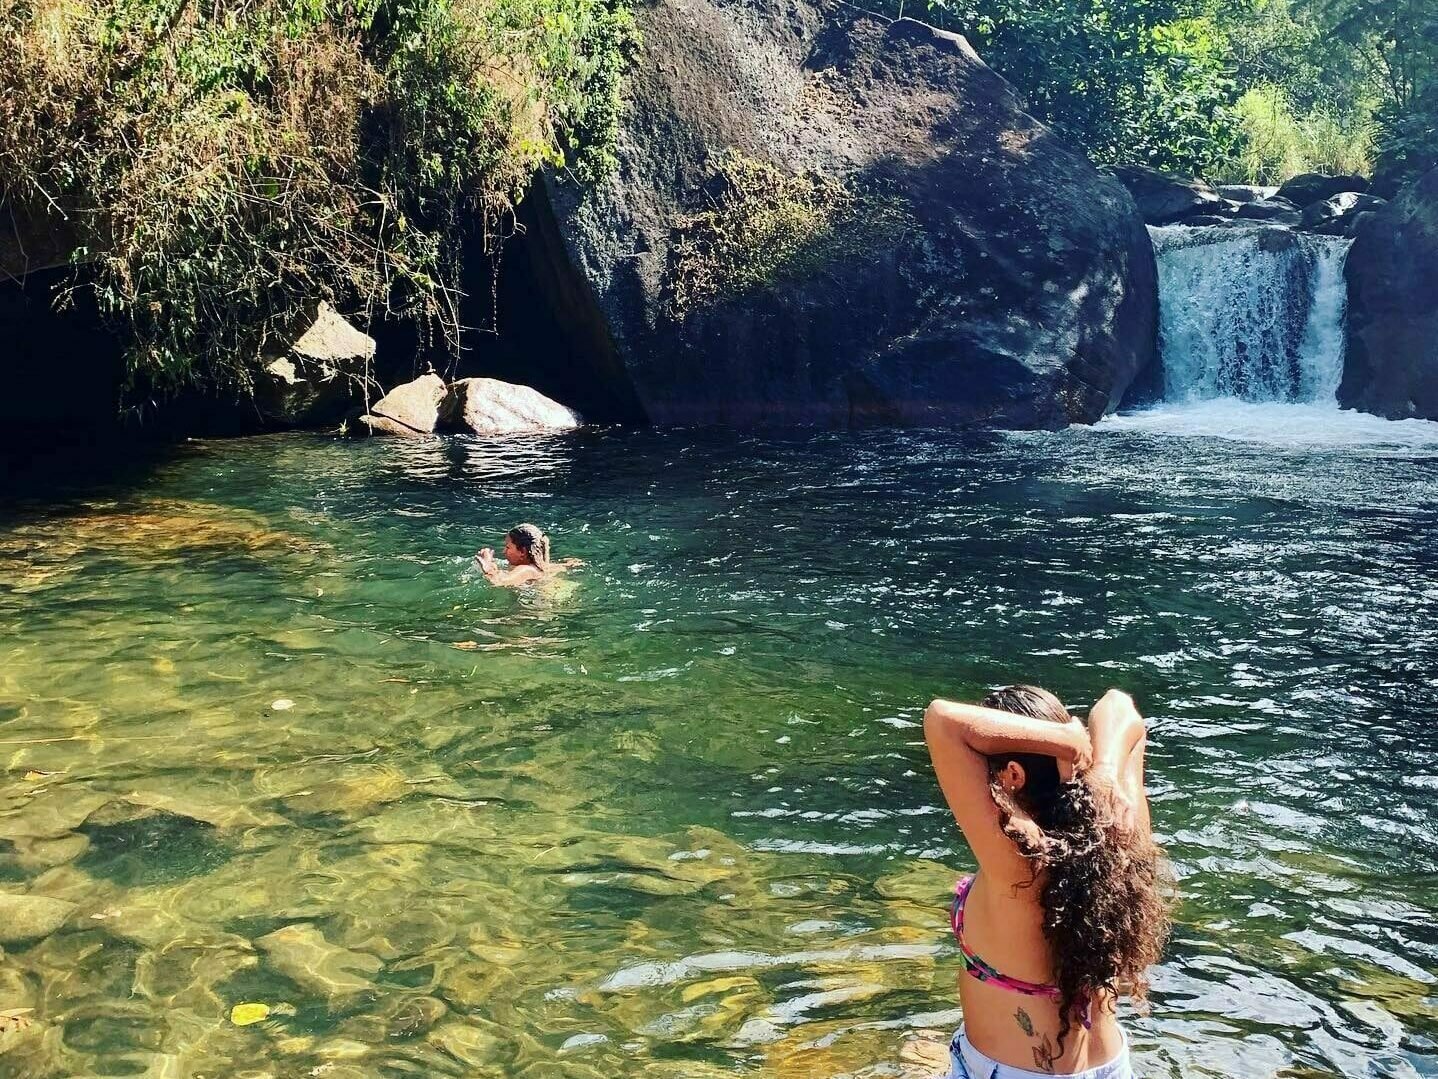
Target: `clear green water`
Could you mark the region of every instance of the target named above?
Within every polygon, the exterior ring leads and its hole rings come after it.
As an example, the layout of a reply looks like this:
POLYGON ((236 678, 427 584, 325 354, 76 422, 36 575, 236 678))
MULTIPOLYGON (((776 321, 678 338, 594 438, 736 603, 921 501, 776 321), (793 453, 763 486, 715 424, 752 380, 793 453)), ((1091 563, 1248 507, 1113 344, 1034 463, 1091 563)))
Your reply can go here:
POLYGON ((1141 1073, 1150 1076, 1438 1075, 1438 688, 1438 441, 1300 447, 1177 436, 1119 424, 1092 431, 984 438, 886 433, 765 439, 654 432, 585 434, 548 441, 341 444, 303 435, 185 446, 157 460, 67 483, 42 467, 15 472, 0 515, 0 895, 55 898, 59 928, 1 918, 0 1008, 29 1008, 29 1026, 0 1035, 0 1073, 9 1076, 928 1076, 926 1057, 959 1019, 945 897, 968 857, 941 808, 915 723, 926 700, 1021 678, 1046 684, 1080 707, 1112 683, 1130 688, 1152 716, 1154 815, 1182 879, 1178 934, 1155 980, 1153 1015, 1129 1021, 1141 1073), (537 520, 587 566, 556 592, 518 595, 485 586, 469 557, 517 520, 537 520), (270 1004, 270 1018, 242 1028, 228 1019, 240 1002, 270 1004))

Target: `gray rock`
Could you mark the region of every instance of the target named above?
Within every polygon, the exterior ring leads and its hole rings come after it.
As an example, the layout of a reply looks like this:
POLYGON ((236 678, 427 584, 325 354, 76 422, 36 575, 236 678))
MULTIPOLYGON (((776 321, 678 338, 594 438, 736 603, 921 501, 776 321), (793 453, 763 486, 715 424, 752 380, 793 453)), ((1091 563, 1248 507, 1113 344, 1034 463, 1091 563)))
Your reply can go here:
POLYGON ((1416 181, 1386 205, 1363 215, 1346 263, 1349 303, 1346 325, 1347 349, 1343 378, 1338 392, 1339 404, 1393 418, 1438 419, 1438 172, 1437 168, 1416 181))
POLYGON ((1262 221, 1296 226, 1301 223, 1302 214, 1298 206, 1281 197, 1276 196, 1259 202, 1245 204, 1240 207, 1237 216, 1239 220, 1262 221))
POLYGON ((582 421, 577 413, 531 388, 490 378, 465 378, 450 384, 440 407, 440 423, 447 427, 463 429, 482 435, 499 435, 530 432, 570 430, 581 425, 582 421))
POLYGON ((68 901, 43 896, 0 893, 0 943, 14 943, 46 937, 61 927, 75 910, 77 905, 68 901))
POLYGON ((1121 181, 1133 197, 1146 223, 1156 225, 1175 223, 1196 215, 1224 213, 1223 201, 1217 192, 1204 181, 1163 172, 1141 166, 1114 166, 1108 170, 1121 181))
POLYGON ((1343 192, 1305 207, 1302 213, 1302 226, 1315 231, 1341 235, 1346 231, 1353 216, 1385 205, 1385 200, 1370 195, 1353 192, 1343 192))
POLYGON ((1343 192, 1366 192, 1370 183, 1365 178, 1354 175, 1333 176, 1316 173, 1306 173, 1297 175, 1284 182, 1277 191, 1277 196, 1286 199, 1297 206, 1303 207, 1343 192))
POLYGON ((1215 189, 1221 198, 1242 204, 1246 203, 1262 201, 1275 195, 1279 190, 1277 186, 1248 185, 1218 185, 1215 189))
POLYGON ((375 351, 375 340, 350 325, 332 306, 322 301, 317 305, 315 315, 283 352, 270 358, 254 390, 257 409, 273 425, 294 427, 326 425, 337 421, 354 402, 362 401, 375 351))
POLYGON ((624 372, 646 417, 655 423, 859 425, 877 423, 1046 427, 1094 420, 1110 410, 1156 349, 1156 286, 1152 248, 1128 192, 1093 168, 1082 153, 1026 114, 1012 87, 984 65, 963 38, 908 19, 891 23, 836 0, 663 0, 635 8, 648 57, 633 74, 616 175, 588 189, 548 176, 545 193, 555 220, 530 234, 555 237, 544 264, 566 270, 569 317, 607 350, 595 367, 624 372))
POLYGON ((440 402, 445 398, 446 388, 443 378, 431 371, 417 379, 396 387, 371 406, 369 415, 360 417, 360 421, 375 433, 422 435, 433 433, 438 422, 440 402))

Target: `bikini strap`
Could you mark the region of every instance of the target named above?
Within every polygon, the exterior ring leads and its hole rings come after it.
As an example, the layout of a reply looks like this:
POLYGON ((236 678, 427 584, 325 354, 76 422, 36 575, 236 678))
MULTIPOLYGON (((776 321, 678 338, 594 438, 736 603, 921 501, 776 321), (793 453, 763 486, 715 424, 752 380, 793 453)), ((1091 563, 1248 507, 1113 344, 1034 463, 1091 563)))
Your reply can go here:
POLYGON ((966 971, 978 980, 991 984, 998 988, 1026 995, 1057 999, 1062 995, 1056 985, 1029 982, 1003 974, 967 947, 963 934, 965 904, 974 881, 974 876, 965 876, 956 882, 954 899, 951 911, 951 926, 959 947, 962 963, 966 971))

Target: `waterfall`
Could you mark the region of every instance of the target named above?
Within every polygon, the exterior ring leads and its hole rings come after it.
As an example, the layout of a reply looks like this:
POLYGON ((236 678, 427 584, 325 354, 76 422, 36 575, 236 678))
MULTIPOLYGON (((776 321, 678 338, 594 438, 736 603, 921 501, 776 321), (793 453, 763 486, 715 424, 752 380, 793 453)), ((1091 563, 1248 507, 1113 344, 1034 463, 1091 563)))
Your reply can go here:
POLYGON ((1216 226, 1200 227, 1167 226, 1150 228, 1157 256, 1160 299, 1160 344, 1166 400, 1176 402, 1228 397, 1254 402, 1334 403, 1343 368, 1343 321, 1346 299, 1343 265, 1351 240, 1267 227, 1216 226))

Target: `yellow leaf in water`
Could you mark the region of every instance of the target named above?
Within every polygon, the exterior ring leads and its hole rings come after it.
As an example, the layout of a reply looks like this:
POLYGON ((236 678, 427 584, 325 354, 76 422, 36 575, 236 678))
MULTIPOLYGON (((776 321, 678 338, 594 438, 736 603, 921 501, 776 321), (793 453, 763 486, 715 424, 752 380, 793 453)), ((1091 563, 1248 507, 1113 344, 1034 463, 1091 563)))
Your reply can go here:
POLYGON ((261 1021, 267 1018, 271 1012, 270 1007, 266 1004, 254 1002, 237 1003, 232 1009, 230 1019, 233 1024, 239 1026, 247 1026, 261 1021))
POLYGON ((273 701, 271 705, 271 709, 277 711, 285 711, 293 708, 295 703, 291 700, 286 698, 280 698, 273 701))
POLYGON ((454 642, 452 646, 457 649, 467 651, 479 650, 480 646, 476 641, 470 640, 465 641, 454 642))

